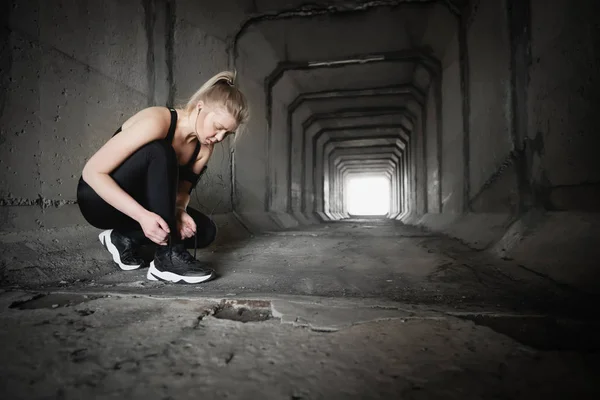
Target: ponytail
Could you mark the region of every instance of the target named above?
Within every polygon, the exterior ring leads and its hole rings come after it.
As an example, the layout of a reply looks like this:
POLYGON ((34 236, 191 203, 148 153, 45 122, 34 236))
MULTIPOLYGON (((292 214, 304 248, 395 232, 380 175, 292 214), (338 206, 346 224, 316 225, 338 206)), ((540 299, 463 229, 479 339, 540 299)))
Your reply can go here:
POLYGON ((239 126, 246 123, 249 117, 249 108, 246 98, 236 85, 236 79, 237 73, 230 71, 222 71, 212 77, 203 84, 198 91, 191 96, 184 108, 187 114, 192 112, 200 101, 207 105, 211 106, 224 107, 234 118, 239 126))

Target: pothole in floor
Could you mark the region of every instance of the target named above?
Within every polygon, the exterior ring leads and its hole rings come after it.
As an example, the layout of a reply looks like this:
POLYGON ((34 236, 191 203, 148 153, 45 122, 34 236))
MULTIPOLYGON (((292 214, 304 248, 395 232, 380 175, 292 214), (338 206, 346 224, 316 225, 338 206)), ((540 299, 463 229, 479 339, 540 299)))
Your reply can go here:
POLYGON ((53 309, 61 307, 68 307, 73 306, 100 298, 107 297, 106 295, 92 295, 70 294, 37 294, 32 297, 24 300, 14 301, 8 308, 24 310, 33 309, 40 309, 44 308, 53 309))
POLYGON ((244 323, 249 322, 260 322, 269 320, 274 318, 271 311, 271 305, 269 301, 253 300, 224 300, 210 313, 214 318, 221 319, 225 319, 244 323))

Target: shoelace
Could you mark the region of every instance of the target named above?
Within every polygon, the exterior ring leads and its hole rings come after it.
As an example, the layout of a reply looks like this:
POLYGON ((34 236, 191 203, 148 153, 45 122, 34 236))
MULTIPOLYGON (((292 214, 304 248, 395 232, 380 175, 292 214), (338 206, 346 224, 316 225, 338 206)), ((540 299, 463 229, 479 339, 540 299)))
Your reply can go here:
POLYGON ((124 251, 123 252, 123 257, 130 257, 136 259, 141 257, 138 252, 138 250, 139 244, 130 238, 126 236, 123 236, 123 242, 125 243, 126 247, 124 251))
MULTIPOLYGON (((172 264, 172 255, 174 246, 173 245, 172 238, 171 234, 166 235, 168 236, 167 240, 169 251, 168 250, 169 256, 169 258, 172 264)), ((193 259, 196 260, 197 244, 197 234, 195 234, 194 237, 195 240, 194 251, 193 259)), ((190 258, 191 256, 184 247, 182 253, 183 254, 185 254, 184 258, 189 261, 188 255, 190 258)))

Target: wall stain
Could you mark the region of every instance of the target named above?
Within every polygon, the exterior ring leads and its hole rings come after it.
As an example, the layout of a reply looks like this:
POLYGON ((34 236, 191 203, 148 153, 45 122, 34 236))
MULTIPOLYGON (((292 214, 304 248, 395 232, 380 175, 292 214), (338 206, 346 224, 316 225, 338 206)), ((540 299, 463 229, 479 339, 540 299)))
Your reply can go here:
MULTIPOLYGON (((11 7, 11 2, 2 2, 0 15, 2 15, 0 31, 0 86, 4 89, 0 91, 0 115, 3 115, 7 99, 8 88, 11 86, 12 60, 12 50, 10 44, 11 31, 7 24, 10 19, 11 7)), ((5 130, 0 128, 0 145, 5 142, 4 133, 5 135, 5 130)))
POLYGON ((524 144, 524 148, 528 165, 524 172, 530 176, 525 177, 531 182, 531 189, 533 196, 533 206, 541 206, 549 210, 555 209, 551 201, 552 184, 548 178, 546 172, 540 167, 540 171, 533 171, 533 160, 542 160, 545 152, 544 139, 544 134, 539 130, 534 138, 526 138, 524 144))
POLYGON ((54 200, 45 198, 39 194, 37 199, 18 198, 12 197, 9 193, 8 197, 0 198, 0 206, 39 206, 43 210, 49 208, 58 208, 70 204, 75 204, 78 203, 74 200, 54 200))
POLYGON ((470 205, 474 202, 504 174, 508 169, 511 166, 518 160, 524 158, 524 152, 520 151, 512 150, 497 169, 484 183, 479 190, 469 201, 470 205))
POLYGON ((155 90, 155 74, 156 76, 155 67, 154 42, 154 27, 156 19, 156 12, 154 0, 142 0, 145 16, 144 25, 147 42, 147 48, 146 71, 148 87, 147 100, 149 106, 152 106, 155 90))

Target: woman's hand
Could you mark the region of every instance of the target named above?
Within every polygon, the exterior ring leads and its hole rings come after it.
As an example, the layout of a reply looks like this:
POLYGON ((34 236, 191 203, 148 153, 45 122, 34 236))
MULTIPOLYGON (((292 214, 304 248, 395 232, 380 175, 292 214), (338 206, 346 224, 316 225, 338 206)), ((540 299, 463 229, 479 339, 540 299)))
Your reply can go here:
POLYGON ((161 245, 166 245, 167 243, 166 239, 170 231, 169 227, 162 217, 152 212, 149 211, 143 215, 138 221, 146 237, 153 241, 155 243, 161 245))
POLYGON ((180 236, 182 240, 188 238, 193 237, 196 232, 196 225, 194 219, 186 212, 182 209, 178 209, 176 217, 177 223, 177 228, 179 232, 180 236))

